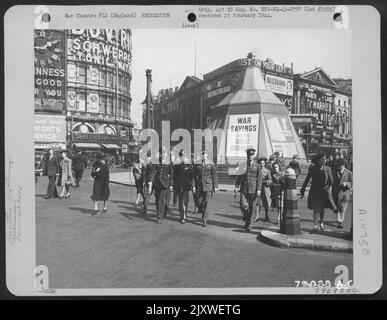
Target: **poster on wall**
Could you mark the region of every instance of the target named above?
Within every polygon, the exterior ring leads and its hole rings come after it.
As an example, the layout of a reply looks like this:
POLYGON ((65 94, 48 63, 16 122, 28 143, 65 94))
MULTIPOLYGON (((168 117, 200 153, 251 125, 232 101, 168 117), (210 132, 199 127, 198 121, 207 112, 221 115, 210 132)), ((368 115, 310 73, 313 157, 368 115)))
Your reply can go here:
POLYGON ((293 132, 292 127, 289 116, 285 115, 275 114, 266 114, 264 115, 266 122, 273 151, 282 154, 286 158, 291 158, 293 155, 298 154, 295 139, 299 138, 295 137, 293 132))
POLYGON ((99 111, 99 98, 98 93, 89 93, 88 96, 88 102, 87 104, 88 112, 98 113, 99 111))
POLYGON ((75 91, 68 91, 67 98, 68 96, 67 103, 67 109, 70 110, 75 110, 76 106, 76 102, 75 99, 76 95, 75 91))
POLYGON ((55 142, 59 143, 60 142, 66 142, 66 122, 64 116, 48 115, 43 115, 35 114, 35 118, 34 133, 35 142, 47 142, 51 143, 55 142))
POLYGON ((258 149, 259 114, 239 114, 235 115, 229 115, 229 123, 227 133, 227 138, 226 157, 246 157, 246 149, 251 148, 258 149))
POLYGON ((64 44, 64 32, 60 30, 52 30, 34 29, 34 65, 35 77, 34 75, 35 87, 34 97, 35 103, 35 110, 38 111, 57 112, 61 113, 64 109, 65 103, 65 67, 64 44))
POLYGON ((266 74, 265 79, 266 84, 268 89, 273 92, 276 93, 288 96, 293 96, 293 80, 286 78, 276 76, 268 74, 266 74))

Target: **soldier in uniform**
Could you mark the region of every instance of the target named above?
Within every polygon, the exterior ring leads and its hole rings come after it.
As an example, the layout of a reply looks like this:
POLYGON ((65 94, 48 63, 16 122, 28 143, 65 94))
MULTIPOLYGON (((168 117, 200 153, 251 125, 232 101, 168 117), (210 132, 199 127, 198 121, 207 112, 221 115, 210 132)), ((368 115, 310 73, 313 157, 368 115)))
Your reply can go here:
POLYGON ((246 172, 243 174, 238 176, 235 186, 235 193, 239 189, 240 194, 241 192, 240 208, 243 214, 243 221, 245 221, 245 228, 247 231, 251 231, 250 224, 254 221, 256 213, 256 206, 257 196, 260 196, 261 192, 262 184, 262 173, 259 165, 255 159, 254 160, 256 149, 247 149, 247 165, 246 172))
POLYGON ((174 182, 173 173, 173 166, 165 148, 161 148, 159 158, 159 163, 155 165, 154 185, 155 191, 156 202, 157 214, 157 223, 161 223, 164 218, 166 217, 169 207, 170 194, 173 189, 174 182))
POLYGON ((180 220, 183 225, 187 218, 187 214, 189 199, 189 192, 195 189, 195 185, 193 167, 188 158, 184 156, 184 152, 182 149, 179 153, 180 160, 181 158, 180 164, 174 166, 174 191, 178 195, 179 206, 180 220))
POLYGON ((196 189, 193 189, 194 193, 197 193, 197 202, 198 212, 202 212, 203 227, 206 227, 209 214, 209 204, 214 192, 218 192, 218 178, 215 165, 212 161, 208 159, 208 153, 205 149, 202 154, 202 164, 197 164, 195 170, 194 169, 195 185, 196 189))
POLYGON ((142 175, 141 180, 142 180, 144 189, 143 192, 144 202, 143 200, 144 208, 144 215, 145 213, 146 215, 148 207, 151 194, 152 196, 153 190, 153 184, 155 173, 155 168, 153 163, 152 162, 151 153, 150 150, 147 154, 147 158, 144 164, 143 163, 144 166, 141 172, 142 175))

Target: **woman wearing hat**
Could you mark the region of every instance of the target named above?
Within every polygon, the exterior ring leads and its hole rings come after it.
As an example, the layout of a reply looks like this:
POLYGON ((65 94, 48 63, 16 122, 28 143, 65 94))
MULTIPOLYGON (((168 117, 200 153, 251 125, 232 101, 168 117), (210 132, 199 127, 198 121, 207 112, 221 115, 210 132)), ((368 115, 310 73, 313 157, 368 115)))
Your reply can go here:
POLYGON ((333 175, 333 183, 332 190, 333 198, 337 207, 338 211, 337 221, 338 223, 337 228, 343 228, 343 225, 347 208, 350 198, 350 191, 352 187, 353 180, 352 176, 352 172, 345 167, 345 163, 344 159, 339 158, 336 163, 337 167, 333 175))
POLYGON ((96 160, 93 165, 91 175, 94 179, 93 188, 91 198, 94 202, 94 214, 98 213, 98 201, 104 201, 104 206, 102 211, 103 215, 107 213, 106 201, 108 200, 110 195, 109 182, 109 168, 107 163, 104 159, 103 153, 98 153, 96 156, 96 160))
POLYGON ((329 208, 336 212, 338 211, 332 197, 331 190, 333 179, 331 168, 325 165, 326 161, 326 157, 323 153, 319 153, 314 158, 311 165, 308 170, 308 172, 300 192, 303 199, 305 191, 310 179, 311 181, 311 185, 308 196, 308 208, 313 210, 314 232, 318 231, 318 223, 321 230, 324 230, 323 219, 324 221, 324 209, 329 208))
POLYGON ((72 174, 72 161, 67 155, 66 151, 62 151, 61 154, 62 159, 61 159, 59 168, 60 168, 58 181, 57 185, 62 187, 62 191, 59 197, 60 199, 65 198, 69 198, 71 194, 70 194, 69 190, 71 185, 73 185, 74 182, 72 174), (66 196, 65 194, 66 191, 66 196))

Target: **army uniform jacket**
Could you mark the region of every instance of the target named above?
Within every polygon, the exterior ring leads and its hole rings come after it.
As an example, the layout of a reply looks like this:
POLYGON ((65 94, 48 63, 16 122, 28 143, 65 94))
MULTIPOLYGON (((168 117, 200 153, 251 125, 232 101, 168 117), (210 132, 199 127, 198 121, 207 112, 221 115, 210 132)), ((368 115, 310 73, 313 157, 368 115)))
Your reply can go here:
POLYGON ((169 189, 170 186, 173 186, 174 182, 174 174, 173 165, 171 164, 156 164, 155 167, 154 183, 154 187, 158 189, 169 189))
POLYGON ((195 165, 194 170, 194 181, 195 185, 199 192, 200 191, 205 192, 214 191, 214 189, 218 188, 218 178, 216 170, 216 168, 213 162, 209 161, 205 163, 195 165))
POLYGON ((237 177, 235 188, 240 188, 240 193, 251 194, 255 194, 262 189, 262 175, 260 167, 256 160, 253 160, 250 166, 248 166, 245 173, 237 177))

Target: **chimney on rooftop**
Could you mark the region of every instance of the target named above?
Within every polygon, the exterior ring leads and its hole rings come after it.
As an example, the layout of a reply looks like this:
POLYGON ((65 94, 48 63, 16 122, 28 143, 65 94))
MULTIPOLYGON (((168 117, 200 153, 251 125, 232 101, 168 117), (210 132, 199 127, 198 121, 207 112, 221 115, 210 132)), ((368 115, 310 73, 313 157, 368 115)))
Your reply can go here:
POLYGON ((253 53, 251 52, 247 54, 247 58, 250 59, 254 59, 255 57, 253 53))

